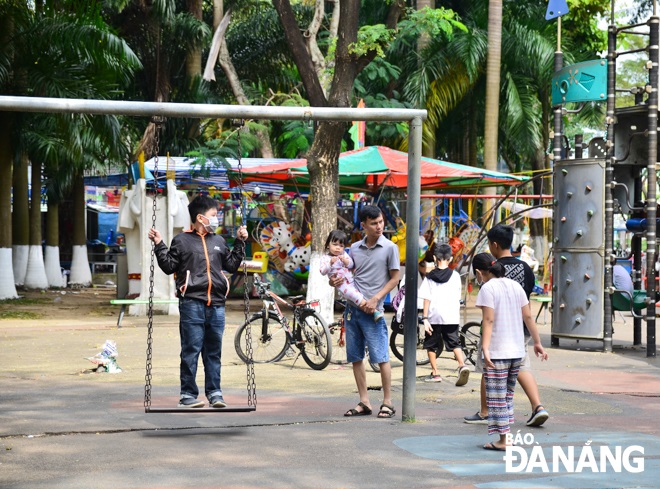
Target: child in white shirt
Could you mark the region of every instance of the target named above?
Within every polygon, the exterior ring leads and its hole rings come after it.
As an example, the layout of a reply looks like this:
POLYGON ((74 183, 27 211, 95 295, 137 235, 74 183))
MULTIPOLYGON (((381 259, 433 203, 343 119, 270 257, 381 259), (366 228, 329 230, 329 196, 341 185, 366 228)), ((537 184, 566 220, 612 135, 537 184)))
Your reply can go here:
POLYGON ((443 340, 448 350, 452 350, 458 365, 458 378, 456 382, 457 386, 465 385, 469 379, 470 369, 465 366, 463 353, 460 345, 459 334, 461 284, 460 275, 448 267, 453 258, 451 246, 447 244, 440 244, 435 246, 434 253, 435 268, 427 273, 418 292, 418 297, 424 300, 423 319, 426 336, 423 347, 427 350, 432 370, 431 375, 424 380, 428 382, 441 382, 442 378, 438 373, 436 362, 436 350, 443 340))

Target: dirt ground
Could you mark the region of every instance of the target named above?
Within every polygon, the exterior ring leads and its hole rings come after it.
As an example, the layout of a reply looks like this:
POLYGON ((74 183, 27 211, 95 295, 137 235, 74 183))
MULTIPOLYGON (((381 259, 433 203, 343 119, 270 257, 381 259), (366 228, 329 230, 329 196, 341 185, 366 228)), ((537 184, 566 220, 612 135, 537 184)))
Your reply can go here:
MULTIPOLYGON (((116 297, 115 288, 95 288, 37 291, 19 291, 20 299, 0 302, 0 342, 3 352, 0 358, 0 375, 18 379, 77 378, 81 381, 123 382, 143 384, 146 370, 147 320, 146 316, 124 316, 121 329, 116 326, 120 307, 109 303, 116 297), (86 359, 100 352, 105 341, 110 339, 116 342, 118 353, 117 363, 123 371, 117 374, 97 373, 94 364, 86 359)), ((322 371, 312 370, 302 359, 291 356, 273 364, 259 364, 255 366, 258 384, 267 386, 271 389, 310 393, 310 389, 320 396, 332 395, 333 390, 355 389, 351 367, 343 364, 331 364, 322 371)), ((179 351, 178 315, 154 315, 153 324, 152 372, 155 395, 177 395, 179 379, 179 351)), ((234 346, 234 337, 237 327, 244 322, 243 301, 230 299, 226 308, 227 320, 223 343, 222 384, 224 389, 242 396, 246 383, 246 366, 237 356, 234 346)), ((403 372, 402 365, 393 358, 393 385, 401 385, 403 372)), ((440 368, 446 367, 445 375, 454 375, 455 362, 448 357, 440 362, 440 368)), ((369 385, 380 386, 380 375, 368 369, 367 373, 369 385)), ((204 385, 201 361, 198 373, 198 385, 204 385)), ((261 306, 255 299, 251 304, 253 313, 261 306)))

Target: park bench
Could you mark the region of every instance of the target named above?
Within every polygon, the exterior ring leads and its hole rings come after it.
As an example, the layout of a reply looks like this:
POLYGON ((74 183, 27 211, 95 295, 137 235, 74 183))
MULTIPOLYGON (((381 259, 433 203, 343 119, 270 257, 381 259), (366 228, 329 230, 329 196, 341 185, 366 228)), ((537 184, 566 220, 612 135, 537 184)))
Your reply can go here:
MULTIPOLYGON (((149 299, 115 299, 110 301, 110 304, 115 305, 121 305, 121 307, 117 323, 117 327, 121 329, 121 325, 125 312, 127 305, 140 304, 149 304, 149 299)), ((153 299, 152 304, 178 304, 179 300, 176 298, 171 299, 153 299)))

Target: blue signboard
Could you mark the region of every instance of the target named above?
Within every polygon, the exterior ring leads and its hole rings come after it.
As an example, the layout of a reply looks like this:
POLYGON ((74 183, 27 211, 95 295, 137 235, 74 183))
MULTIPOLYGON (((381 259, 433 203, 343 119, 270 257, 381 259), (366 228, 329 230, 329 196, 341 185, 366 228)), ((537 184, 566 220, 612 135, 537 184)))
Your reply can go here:
POLYGON ((576 64, 566 67, 554 74, 552 81, 552 105, 558 105, 570 102, 605 101, 607 96, 607 60, 603 59, 599 59, 576 64))
POLYGON ((550 20, 564 15, 568 13, 568 6, 566 0, 549 0, 548 7, 546 13, 545 19, 550 20))

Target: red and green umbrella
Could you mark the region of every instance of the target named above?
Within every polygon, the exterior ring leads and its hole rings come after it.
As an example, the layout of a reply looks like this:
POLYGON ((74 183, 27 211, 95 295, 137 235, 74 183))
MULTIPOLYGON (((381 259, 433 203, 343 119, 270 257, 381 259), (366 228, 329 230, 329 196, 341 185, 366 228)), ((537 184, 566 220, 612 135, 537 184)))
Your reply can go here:
MULTIPOLYGON (((408 188, 408 154, 403 152, 380 146, 372 146, 341 153, 339 160, 339 187, 349 187, 370 191, 385 187, 397 189, 408 188)), ((423 189, 434 189, 502 185, 514 185, 528 180, 528 177, 516 176, 504 173, 422 157, 421 166, 421 185, 423 189)), ((253 182, 279 183, 286 186, 309 187, 310 179, 306 160, 302 159, 286 162, 252 167, 243 170, 243 182, 253 182)), ((231 170, 229 174, 236 178, 237 171, 231 170)))

